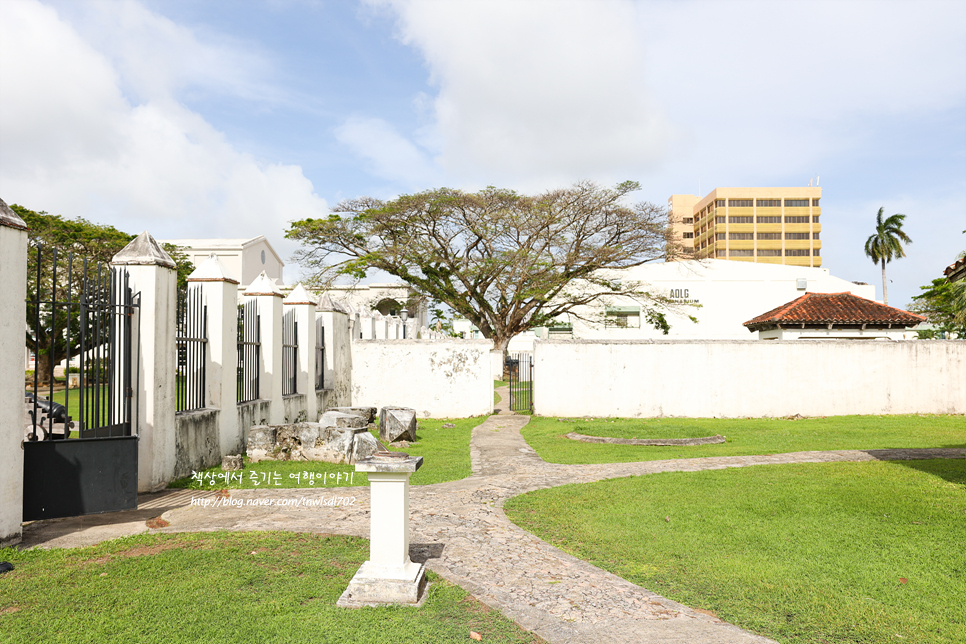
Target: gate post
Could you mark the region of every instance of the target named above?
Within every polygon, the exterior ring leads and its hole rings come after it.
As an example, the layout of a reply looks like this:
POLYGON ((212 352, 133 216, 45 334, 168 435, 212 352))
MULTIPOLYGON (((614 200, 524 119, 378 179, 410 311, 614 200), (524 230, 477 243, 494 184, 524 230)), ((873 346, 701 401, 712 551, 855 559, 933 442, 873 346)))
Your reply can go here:
POLYGON ((133 325, 132 372, 136 374, 134 407, 137 411, 136 422, 138 437, 138 492, 154 491, 163 487, 174 477, 176 457, 175 413, 176 409, 176 278, 175 263, 146 230, 113 257, 112 266, 124 266, 129 274, 132 293, 140 293, 139 324, 133 325))
POLYGON ((238 281, 229 276, 227 268, 213 253, 208 259, 204 260, 186 280, 190 283, 198 283, 202 290, 202 296, 208 307, 208 356, 205 406, 219 409, 219 439, 221 456, 244 452, 244 440, 238 424, 237 401, 237 365, 238 361, 237 330, 238 281))
POLYGON ((0 548, 20 543, 22 535, 23 498, 23 453, 21 445, 25 433, 24 404, 24 360, 26 349, 25 337, 28 233, 25 222, 0 199, 0 296, 0 310, 4 311, 0 319, 0 548))
POLYGON ((244 295, 246 300, 255 299, 258 303, 258 313, 260 321, 260 348, 259 399, 270 401, 269 424, 278 425, 285 423, 285 413, 282 390, 282 303, 283 295, 271 278, 263 271, 249 286, 244 295))
MULTIPOLYGON (((355 403, 351 396, 351 372, 352 368, 351 343, 347 314, 332 301, 328 294, 323 294, 316 308, 323 320, 326 350, 325 355, 324 375, 326 386, 333 390, 326 403, 330 407, 349 406, 355 403)), ((364 401, 359 404, 369 404, 364 401)))
POLYGON ((309 422, 316 422, 319 416, 315 391, 315 363, 316 301, 309 295, 300 282, 283 301, 283 305, 293 307, 299 332, 298 343, 298 369, 296 373, 297 383, 297 392, 305 395, 306 417, 309 422))

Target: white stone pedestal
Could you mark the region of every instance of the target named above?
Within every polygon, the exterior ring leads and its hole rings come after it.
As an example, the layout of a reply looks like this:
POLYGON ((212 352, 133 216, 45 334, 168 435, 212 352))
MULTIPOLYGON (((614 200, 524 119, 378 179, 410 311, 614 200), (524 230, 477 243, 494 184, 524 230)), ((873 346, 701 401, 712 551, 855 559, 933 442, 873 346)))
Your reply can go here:
POLYGON ((371 494, 370 557, 359 569, 336 604, 342 607, 355 607, 391 604, 419 605, 425 597, 425 566, 411 561, 409 557, 409 477, 422 465, 423 457, 410 457, 402 453, 378 453, 355 464, 356 471, 368 473, 371 494))

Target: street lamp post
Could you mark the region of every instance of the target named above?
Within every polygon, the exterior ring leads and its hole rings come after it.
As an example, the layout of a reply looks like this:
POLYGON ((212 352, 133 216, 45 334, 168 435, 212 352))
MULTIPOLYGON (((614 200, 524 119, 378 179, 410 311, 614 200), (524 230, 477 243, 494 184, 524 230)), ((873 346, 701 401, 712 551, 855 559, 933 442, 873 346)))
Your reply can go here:
POLYGON ((409 315, 409 311, 405 308, 401 310, 400 314, 403 324, 403 339, 406 339, 407 333, 407 320, 409 315))

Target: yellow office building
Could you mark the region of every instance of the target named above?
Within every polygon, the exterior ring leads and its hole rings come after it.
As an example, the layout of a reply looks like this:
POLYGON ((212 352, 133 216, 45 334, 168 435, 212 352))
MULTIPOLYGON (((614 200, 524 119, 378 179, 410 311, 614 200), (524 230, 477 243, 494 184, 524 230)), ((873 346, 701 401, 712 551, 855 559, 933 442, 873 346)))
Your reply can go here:
POLYGON ((693 250, 694 259, 714 258, 741 261, 814 267, 821 267, 820 216, 821 187, 803 187, 799 188, 718 188, 703 198, 693 195, 672 195, 668 202, 669 221, 676 238, 681 240, 686 250, 693 250))

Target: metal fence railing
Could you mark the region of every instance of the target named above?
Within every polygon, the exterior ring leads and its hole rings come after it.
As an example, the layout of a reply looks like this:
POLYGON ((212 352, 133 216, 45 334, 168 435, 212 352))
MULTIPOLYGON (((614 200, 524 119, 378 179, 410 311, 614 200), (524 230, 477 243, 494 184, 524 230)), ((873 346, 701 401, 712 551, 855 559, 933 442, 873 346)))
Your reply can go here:
POLYGON ((298 389, 297 383, 298 367, 298 325, 295 315, 295 310, 290 310, 283 315, 282 322, 282 395, 289 395, 297 393, 298 389))
POLYGON ((320 317, 315 320, 316 328, 315 361, 315 388, 317 391, 325 389, 325 381, 324 377, 325 369, 325 346, 323 318, 320 317))
POLYGON ((206 408, 207 322, 207 310, 200 285, 190 285, 178 293, 177 304, 177 328, 176 411, 181 412, 206 408))
POLYGON ((238 350, 237 379, 237 401, 240 403, 253 401, 259 399, 260 341, 260 319, 256 300, 252 300, 238 306, 238 320, 237 324, 238 334, 237 344, 238 350))

